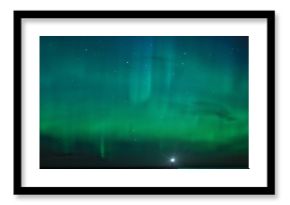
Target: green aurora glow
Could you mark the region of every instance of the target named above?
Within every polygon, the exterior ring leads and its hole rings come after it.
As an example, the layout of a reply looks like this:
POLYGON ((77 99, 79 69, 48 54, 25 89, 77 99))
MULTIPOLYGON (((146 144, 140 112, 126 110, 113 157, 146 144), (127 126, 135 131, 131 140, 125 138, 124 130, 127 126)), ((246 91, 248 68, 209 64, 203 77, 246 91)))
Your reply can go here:
POLYGON ((150 37, 116 36, 107 37, 97 36, 72 37, 66 36, 41 36, 40 41, 40 133, 41 143, 40 168, 248 168, 248 37, 242 36, 203 36, 150 37), (175 157, 177 162, 172 163, 169 159, 175 157))

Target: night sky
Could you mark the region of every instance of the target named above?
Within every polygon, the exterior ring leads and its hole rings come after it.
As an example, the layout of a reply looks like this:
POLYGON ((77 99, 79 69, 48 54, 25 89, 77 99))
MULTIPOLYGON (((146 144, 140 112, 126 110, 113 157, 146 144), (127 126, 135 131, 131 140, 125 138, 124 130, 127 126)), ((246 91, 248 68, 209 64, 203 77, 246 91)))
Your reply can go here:
POLYGON ((194 168, 248 168, 248 36, 81 36, 40 36, 40 168, 194 168))

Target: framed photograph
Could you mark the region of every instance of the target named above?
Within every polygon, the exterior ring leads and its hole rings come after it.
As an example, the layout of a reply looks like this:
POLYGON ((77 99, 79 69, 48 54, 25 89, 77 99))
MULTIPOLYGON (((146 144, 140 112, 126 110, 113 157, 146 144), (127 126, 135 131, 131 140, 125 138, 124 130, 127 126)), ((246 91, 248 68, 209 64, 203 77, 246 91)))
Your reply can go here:
POLYGON ((275 65, 274 61, 275 46, 274 11, 14 11, 14 194, 240 194, 274 194, 275 180, 274 146, 275 124, 275 65))

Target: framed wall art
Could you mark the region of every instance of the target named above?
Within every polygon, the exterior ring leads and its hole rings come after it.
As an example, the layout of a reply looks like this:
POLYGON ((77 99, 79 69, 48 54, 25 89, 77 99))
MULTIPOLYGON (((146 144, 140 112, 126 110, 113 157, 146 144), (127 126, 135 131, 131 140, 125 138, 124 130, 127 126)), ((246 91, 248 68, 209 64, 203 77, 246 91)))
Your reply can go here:
POLYGON ((274 70, 274 11, 14 11, 14 194, 274 194, 274 123, 275 119, 274 70))

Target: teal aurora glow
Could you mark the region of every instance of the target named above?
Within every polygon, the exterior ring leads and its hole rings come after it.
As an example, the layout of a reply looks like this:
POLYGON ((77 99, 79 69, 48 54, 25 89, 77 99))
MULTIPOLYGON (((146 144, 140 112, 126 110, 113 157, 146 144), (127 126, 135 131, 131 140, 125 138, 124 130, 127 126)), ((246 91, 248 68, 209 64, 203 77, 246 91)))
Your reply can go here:
POLYGON ((248 36, 242 36, 54 36, 41 36, 40 41, 40 168, 248 168, 248 36))

